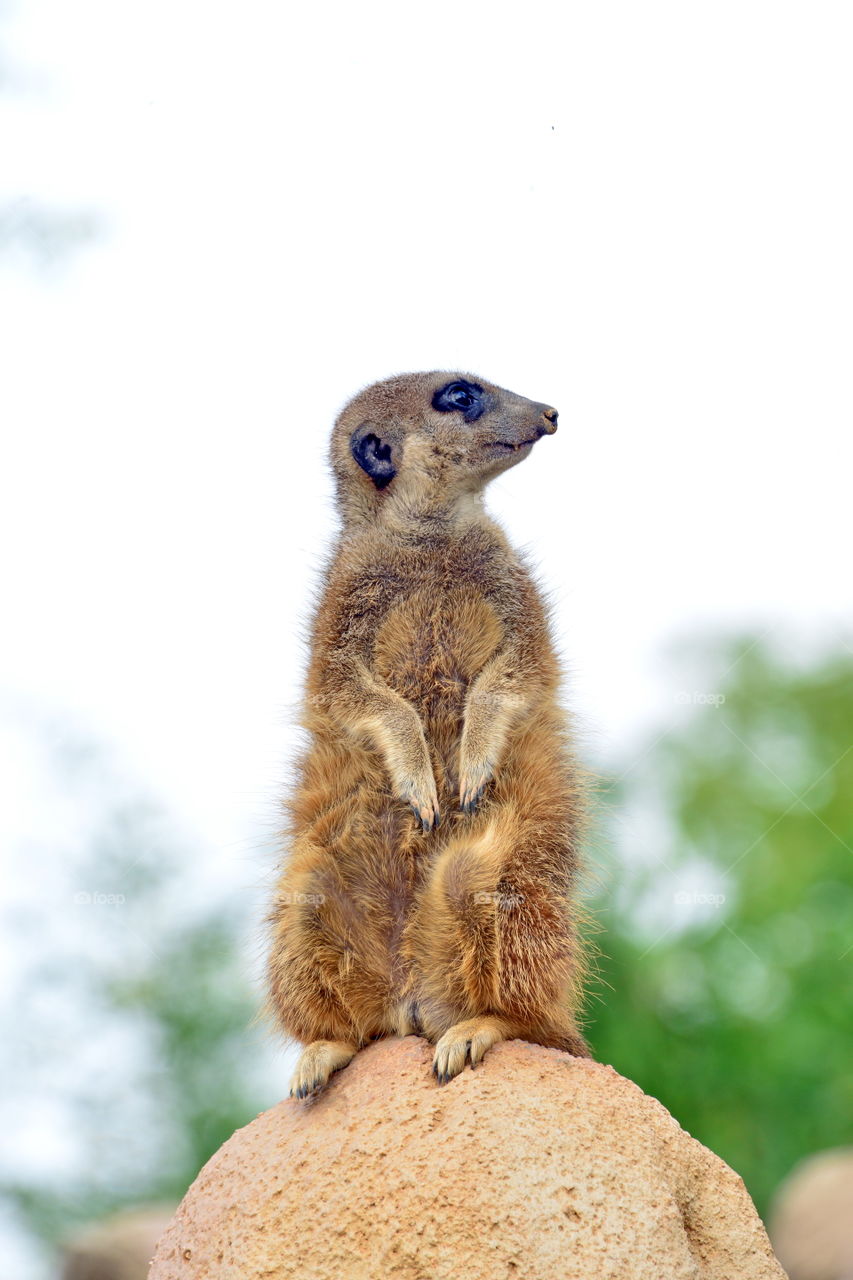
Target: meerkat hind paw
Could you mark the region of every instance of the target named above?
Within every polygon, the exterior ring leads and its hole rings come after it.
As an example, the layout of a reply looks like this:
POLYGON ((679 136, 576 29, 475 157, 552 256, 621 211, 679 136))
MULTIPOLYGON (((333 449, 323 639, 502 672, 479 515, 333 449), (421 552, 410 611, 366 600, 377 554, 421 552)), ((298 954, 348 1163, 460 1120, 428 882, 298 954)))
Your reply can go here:
POLYGON ((357 1051, 357 1046, 348 1042, 339 1041, 319 1040, 311 1043, 303 1049, 292 1077, 290 1087, 290 1096, 300 1099, 325 1086, 332 1074, 347 1065, 357 1051))
POLYGON ((446 1083, 463 1070, 467 1061, 474 1068, 482 1059, 487 1050, 504 1038, 503 1031, 492 1018, 473 1018, 452 1027, 437 1041, 433 1060, 432 1071, 440 1084, 446 1083))

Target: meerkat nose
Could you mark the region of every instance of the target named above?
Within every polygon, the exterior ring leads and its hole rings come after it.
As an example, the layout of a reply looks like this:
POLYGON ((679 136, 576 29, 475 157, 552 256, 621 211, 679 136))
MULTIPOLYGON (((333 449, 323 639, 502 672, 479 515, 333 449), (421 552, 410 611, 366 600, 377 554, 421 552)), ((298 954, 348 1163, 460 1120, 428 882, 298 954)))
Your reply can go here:
POLYGON ((545 421, 540 427, 540 434, 553 434, 557 429, 558 411, 554 408, 547 408, 543 410, 543 417, 545 421))

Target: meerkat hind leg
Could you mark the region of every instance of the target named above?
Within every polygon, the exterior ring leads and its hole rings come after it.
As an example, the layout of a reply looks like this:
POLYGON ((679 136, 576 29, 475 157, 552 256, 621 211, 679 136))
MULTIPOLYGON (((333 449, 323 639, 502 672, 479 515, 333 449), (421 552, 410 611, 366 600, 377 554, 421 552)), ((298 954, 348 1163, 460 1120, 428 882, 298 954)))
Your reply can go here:
POLYGON ((317 1040, 306 1046, 302 1052, 291 1080, 290 1096, 300 1099, 325 1086, 332 1074, 347 1065, 356 1053, 358 1048, 354 1043, 343 1041, 317 1040))
POLYGON ((501 1018, 484 1015, 455 1024, 437 1042, 434 1055, 432 1069, 440 1084, 444 1084, 462 1071, 467 1061, 474 1068, 489 1048, 507 1037, 510 1027, 501 1018))

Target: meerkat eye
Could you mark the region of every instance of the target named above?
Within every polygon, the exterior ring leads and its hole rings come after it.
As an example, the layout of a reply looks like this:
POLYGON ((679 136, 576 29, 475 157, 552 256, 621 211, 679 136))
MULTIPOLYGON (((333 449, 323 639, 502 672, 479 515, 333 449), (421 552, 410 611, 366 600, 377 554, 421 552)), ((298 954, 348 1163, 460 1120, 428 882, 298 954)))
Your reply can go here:
POLYGON ((482 415, 485 407, 483 390, 479 385, 463 381, 457 381, 448 384, 436 392, 432 401, 433 408, 441 412, 461 411, 468 423, 474 421, 482 415))

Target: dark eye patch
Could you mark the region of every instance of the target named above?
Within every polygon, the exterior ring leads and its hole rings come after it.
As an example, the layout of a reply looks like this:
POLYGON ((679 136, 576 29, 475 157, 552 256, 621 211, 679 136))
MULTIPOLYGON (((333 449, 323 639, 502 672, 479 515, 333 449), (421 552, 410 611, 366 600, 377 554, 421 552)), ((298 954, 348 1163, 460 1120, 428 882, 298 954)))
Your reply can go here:
POLYGON ((461 412, 466 422, 474 422, 485 412, 485 397, 483 388, 476 384, 463 380, 455 380, 436 391, 432 399, 432 407, 440 412, 461 412))

